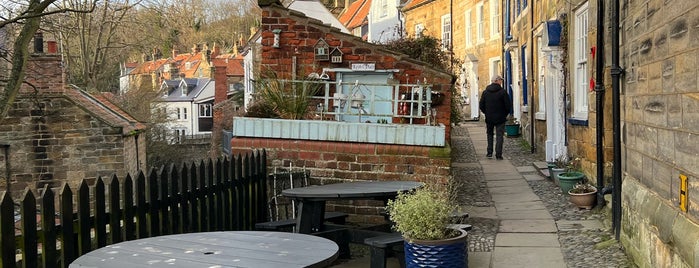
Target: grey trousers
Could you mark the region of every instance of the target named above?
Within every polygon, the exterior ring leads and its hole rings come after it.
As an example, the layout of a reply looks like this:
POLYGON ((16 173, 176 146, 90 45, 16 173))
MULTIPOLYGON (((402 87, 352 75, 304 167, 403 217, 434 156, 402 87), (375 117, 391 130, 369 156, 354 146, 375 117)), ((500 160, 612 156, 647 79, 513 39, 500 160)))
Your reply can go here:
POLYGON ((496 157, 502 157, 503 139, 504 134, 505 130, 505 122, 499 124, 486 124, 487 136, 487 154, 493 154, 493 134, 495 134, 495 153, 496 157))

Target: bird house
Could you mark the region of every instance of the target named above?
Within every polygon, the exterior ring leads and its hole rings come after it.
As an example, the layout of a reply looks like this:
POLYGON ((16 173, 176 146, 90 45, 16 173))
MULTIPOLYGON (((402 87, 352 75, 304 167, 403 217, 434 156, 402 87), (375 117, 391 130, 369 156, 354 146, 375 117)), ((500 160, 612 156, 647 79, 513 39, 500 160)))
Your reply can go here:
POLYGON ((318 61, 328 61, 329 59, 329 45, 324 39, 320 38, 314 47, 315 60, 318 61))
POLYGON ((330 53, 330 57, 331 63, 342 63, 342 58, 343 54, 341 50, 337 47, 335 47, 330 53))

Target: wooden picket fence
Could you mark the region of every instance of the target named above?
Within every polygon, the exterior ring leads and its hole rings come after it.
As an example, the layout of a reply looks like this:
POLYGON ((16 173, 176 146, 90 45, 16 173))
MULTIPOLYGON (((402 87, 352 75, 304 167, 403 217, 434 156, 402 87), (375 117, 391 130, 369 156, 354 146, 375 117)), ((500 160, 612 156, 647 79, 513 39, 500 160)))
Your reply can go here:
POLYGON ((134 179, 129 175, 122 179, 113 176, 109 181, 99 177, 94 185, 90 187, 84 179, 75 193, 66 184, 58 192, 58 199, 52 189, 44 188, 38 200, 30 191, 26 191, 16 204, 8 192, 0 197, 0 267, 66 267, 78 257, 100 247, 128 240, 179 233, 231 230, 253 230, 254 223, 266 220, 267 199, 266 192, 267 182, 266 153, 262 151, 229 159, 208 160, 179 167, 172 165, 145 173, 141 172, 134 179), (21 221, 17 220, 17 204, 21 221))

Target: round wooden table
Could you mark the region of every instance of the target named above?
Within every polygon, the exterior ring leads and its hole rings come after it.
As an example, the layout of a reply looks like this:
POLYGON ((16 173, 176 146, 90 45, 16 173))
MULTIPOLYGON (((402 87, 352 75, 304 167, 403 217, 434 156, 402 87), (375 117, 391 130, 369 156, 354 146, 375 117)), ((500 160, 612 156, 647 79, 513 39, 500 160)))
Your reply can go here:
POLYGON ((119 268, 148 267, 244 267, 261 268, 268 267, 272 268, 281 267, 327 267, 338 257, 338 245, 330 240, 315 236, 296 233, 252 231, 229 231, 227 232, 209 232, 168 235, 122 242, 104 247, 88 253, 75 260, 69 267, 74 268, 82 267, 119 268))

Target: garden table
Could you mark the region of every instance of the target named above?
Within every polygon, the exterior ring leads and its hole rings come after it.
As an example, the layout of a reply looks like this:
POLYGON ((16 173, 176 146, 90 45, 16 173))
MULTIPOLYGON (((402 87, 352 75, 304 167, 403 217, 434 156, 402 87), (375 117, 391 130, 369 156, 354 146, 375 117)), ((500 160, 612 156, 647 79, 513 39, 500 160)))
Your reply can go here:
POLYGON ((310 186, 283 190, 281 194, 298 201, 298 208, 296 232, 303 233, 311 233, 323 231, 323 225, 326 201, 335 200, 354 200, 358 199, 377 200, 382 200, 385 205, 387 201, 396 197, 399 192, 409 191, 422 186, 424 183, 412 181, 363 181, 359 182, 352 182, 310 186))
POLYGON ((161 267, 251 267, 257 268, 296 267, 327 267, 338 257, 338 245, 332 241, 321 237, 296 233, 256 231, 226 231, 224 232, 208 232, 167 235, 123 242, 107 246, 88 253, 80 257, 70 264, 69 268, 92 267, 108 268, 161 267))

